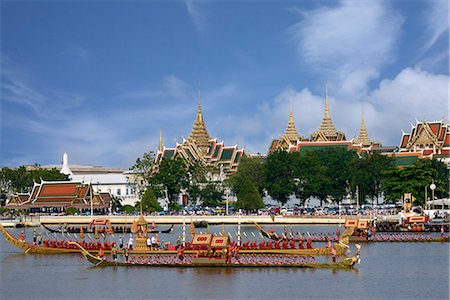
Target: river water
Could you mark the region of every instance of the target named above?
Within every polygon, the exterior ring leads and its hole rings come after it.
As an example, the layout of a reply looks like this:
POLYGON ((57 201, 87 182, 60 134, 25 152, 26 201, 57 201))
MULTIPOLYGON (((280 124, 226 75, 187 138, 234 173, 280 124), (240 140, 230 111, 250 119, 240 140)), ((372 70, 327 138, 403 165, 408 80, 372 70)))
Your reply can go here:
MULTIPOLYGON (((279 269, 249 268, 245 269, 191 268, 182 269, 121 267, 101 268, 93 268, 81 255, 26 255, 9 245, 1 235, 0 240, 0 299, 174 299, 425 299, 449 299, 449 243, 379 243, 363 244, 361 252, 361 264, 357 265, 357 270, 349 271, 321 269, 279 269)), ((294 232, 334 232, 335 226, 294 226, 294 232)), ((181 235, 181 226, 177 226, 172 234, 160 234, 160 239, 175 242, 178 235, 181 235)), ((250 237, 252 232, 260 236, 253 226, 243 226, 242 230, 250 237)), ((221 232, 222 226, 211 226, 211 232, 221 232)), ((225 226, 225 231, 236 232, 236 226, 225 226)), ((275 232, 283 232, 283 226, 274 226, 275 232)), ((16 236, 20 234, 20 229, 9 229, 16 236)), ((26 229, 27 236, 32 237, 32 229, 26 229)))

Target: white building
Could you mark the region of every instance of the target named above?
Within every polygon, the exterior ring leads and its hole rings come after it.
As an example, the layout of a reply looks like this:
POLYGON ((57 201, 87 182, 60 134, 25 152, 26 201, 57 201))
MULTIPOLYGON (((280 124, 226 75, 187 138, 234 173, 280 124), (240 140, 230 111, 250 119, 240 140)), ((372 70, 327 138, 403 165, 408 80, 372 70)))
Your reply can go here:
POLYGON ((131 175, 128 170, 98 166, 82 165, 69 165, 67 152, 63 154, 63 165, 55 165, 43 166, 43 168, 59 168, 61 173, 68 175, 71 181, 83 181, 87 183, 91 183, 97 192, 110 192, 113 196, 122 198, 122 204, 124 205, 128 204, 134 206, 135 202, 139 200, 134 184, 128 179, 131 175))

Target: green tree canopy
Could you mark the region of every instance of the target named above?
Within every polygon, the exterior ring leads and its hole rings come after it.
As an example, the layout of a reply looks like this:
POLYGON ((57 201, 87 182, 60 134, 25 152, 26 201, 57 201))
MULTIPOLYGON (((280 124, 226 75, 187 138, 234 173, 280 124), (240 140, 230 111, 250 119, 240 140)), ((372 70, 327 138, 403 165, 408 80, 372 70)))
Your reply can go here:
POLYGON ((163 159, 159 166, 159 171, 151 179, 151 185, 154 189, 158 188, 160 194, 166 195, 169 201, 169 206, 176 204, 177 198, 179 194, 183 188, 187 188, 189 183, 188 174, 188 168, 185 162, 182 158, 178 157, 174 159, 168 158, 163 159))
POLYGON ((253 158, 247 156, 243 156, 240 161, 237 172, 230 176, 228 183, 233 191, 237 194, 239 193, 243 183, 246 180, 250 180, 254 184, 262 198, 264 195, 266 175, 265 172, 266 172, 265 163, 261 159, 253 158))
POLYGON ((245 179, 241 187, 237 196, 238 200, 235 205, 235 209, 243 209, 249 211, 255 210, 264 207, 264 203, 254 184, 249 179, 245 179))
POLYGON ((39 165, 35 165, 28 168, 24 166, 14 169, 12 169, 5 167, 0 170, 0 193, 4 193, 9 194, 20 192, 30 192, 35 182, 40 182, 40 180, 53 181, 57 180, 60 181, 64 181, 69 180, 68 176, 59 172, 56 168, 50 169, 42 169, 39 165))
POLYGON ((218 203, 222 201, 224 194, 223 190, 216 184, 212 182, 211 182, 207 184, 202 188, 201 193, 200 199, 203 205, 210 206, 214 206, 218 205, 218 203))
POLYGON ((287 202, 289 198, 294 192, 296 185, 294 174, 293 162, 293 158, 291 154, 285 151, 277 151, 269 154, 266 164, 266 187, 269 195, 275 200, 283 205, 287 202))
MULTIPOLYGON (((142 204, 142 207, 143 211, 150 212, 161 211, 162 209, 157 199, 156 193, 153 189, 149 188, 148 188, 143 195, 141 200, 142 204)), ((135 207, 140 210, 140 203, 138 202, 135 207)))
POLYGON ((129 177, 130 182, 134 184, 137 188, 137 192, 141 198, 143 194, 147 189, 150 185, 151 181, 152 173, 154 166, 155 159, 155 155, 153 151, 148 152, 144 153, 142 157, 137 158, 136 162, 134 164, 130 169, 132 172, 132 176, 129 177))
POLYGON ((326 168, 321 164, 316 151, 307 151, 304 155, 297 152, 292 153, 293 158, 293 162, 295 186, 294 189, 296 197, 300 200, 300 204, 303 205, 307 199, 311 197, 326 198, 327 191, 323 188, 329 186, 329 179, 326 175, 326 168))
POLYGON ((384 173, 384 177, 382 181, 382 189, 386 198, 387 199, 393 201, 400 200, 404 193, 411 193, 416 199, 416 205, 423 205, 425 201, 425 187, 429 188, 430 183, 434 182, 437 188, 435 192, 435 197, 448 197, 448 170, 445 164, 436 160, 422 159, 417 161, 414 165, 401 168, 394 168, 389 170, 384 173))

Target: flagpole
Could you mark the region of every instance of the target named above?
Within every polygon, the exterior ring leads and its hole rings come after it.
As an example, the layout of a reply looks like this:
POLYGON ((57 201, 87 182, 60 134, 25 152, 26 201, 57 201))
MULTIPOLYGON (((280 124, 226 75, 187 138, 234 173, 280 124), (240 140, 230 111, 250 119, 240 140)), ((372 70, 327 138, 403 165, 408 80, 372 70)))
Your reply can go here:
POLYGON ((241 246, 241 209, 239 209, 238 218, 238 229, 237 236, 238 234, 237 238, 238 240, 237 243, 238 241, 238 246, 241 246))
POLYGON ((182 237, 183 247, 185 246, 186 238, 186 216, 184 211, 183 216, 183 235, 182 237))

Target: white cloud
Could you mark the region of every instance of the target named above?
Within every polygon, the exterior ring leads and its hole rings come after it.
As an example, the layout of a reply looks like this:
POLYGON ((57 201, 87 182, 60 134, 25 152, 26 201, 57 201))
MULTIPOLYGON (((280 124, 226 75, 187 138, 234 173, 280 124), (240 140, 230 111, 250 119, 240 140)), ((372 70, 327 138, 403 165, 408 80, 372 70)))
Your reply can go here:
POLYGON ((347 95, 366 93, 368 81, 377 77, 380 69, 392 60, 394 47, 403 21, 400 16, 390 11, 388 7, 381 1, 365 1, 343 0, 337 7, 323 7, 301 14, 302 20, 291 27, 290 31, 296 44, 298 56, 302 62, 309 66, 317 73, 336 82, 337 86, 345 87, 341 92, 347 95))
MULTIPOLYGON (((370 139, 388 145, 399 146, 402 130, 409 131, 411 122, 415 122, 415 119, 439 120, 448 116, 448 88, 450 84, 448 76, 429 73, 419 69, 405 68, 395 78, 383 80, 377 88, 369 92, 367 97, 362 101, 341 97, 329 96, 330 106, 330 113, 336 129, 344 132, 348 140, 358 137, 361 121, 361 116, 364 111, 366 126, 370 139)), ((323 117, 325 104, 324 93, 318 95, 314 94, 307 88, 296 89, 291 87, 287 87, 271 100, 260 104, 253 113, 248 114, 244 117, 235 116, 222 121, 227 124, 226 130, 223 138, 226 141, 237 141, 249 151, 254 152, 266 153, 272 138, 277 138, 283 134, 287 125, 289 113, 289 100, 292 94, 293 100, 293 112, 296 127, 300 134, 307 138, 318 128, 323 117)))
POLYGON ((424 46, 422 52, 425 52, 433 46, 439 38, 444 32, 449 30, 449 4, 448 0, 436 0, 428 2, 429 8, 425 14, 425 22, 426 28, 428 32, 428 40, 424 46))
POLYGON ((197 2, 193 0, 184 0, 185 6, 186 4, 187 11, 191 18, 197 30, 200 32, 204 31, 205 27, 205 18, 203 14, 201 12, 198 6, 198 2, 197 2))
POLYGON ((186 100, 190 99, 194 96, 193 89, 187 83, 173 75, 164 76, 161 86, 155 88, 145 89, 140 90, 128 91, 118 96, 121 98, 130 99, 150 99, 165 100, 168 98, 178 100, 186 100))
POLYGON ((82 46, 73 44, 63 40, 60 41, 64 48, 63 53, 68 55, 76 57, 82 60, 84 60, 88 58, 88 53, 86 49, 82 46))

